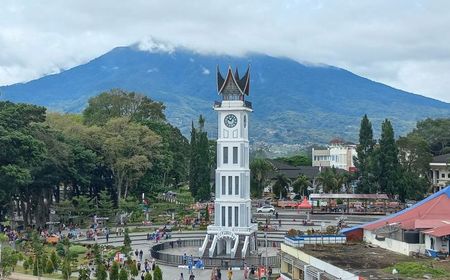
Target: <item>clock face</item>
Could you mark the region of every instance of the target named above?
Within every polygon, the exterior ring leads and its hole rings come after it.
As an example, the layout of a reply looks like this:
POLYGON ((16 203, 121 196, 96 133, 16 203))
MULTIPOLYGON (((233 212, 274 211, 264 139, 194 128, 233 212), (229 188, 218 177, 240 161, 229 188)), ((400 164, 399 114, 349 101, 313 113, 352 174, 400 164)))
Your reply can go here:
POLYGON ((227 127, 231 128, 235 126, 236 126, 237 122, 237 118, 236 116, 232 114, 228 114, 224 119, 224 123, 227 127))

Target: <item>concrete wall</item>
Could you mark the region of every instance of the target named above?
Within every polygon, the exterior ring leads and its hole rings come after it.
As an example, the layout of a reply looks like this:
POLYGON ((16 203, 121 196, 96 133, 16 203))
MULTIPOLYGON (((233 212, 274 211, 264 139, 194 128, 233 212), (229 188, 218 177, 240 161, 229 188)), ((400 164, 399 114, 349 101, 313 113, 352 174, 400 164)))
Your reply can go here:
POLYGON ((359 276, 356 275, 338 267, 321 260, 305 253, 293 247, 281 243, 281 248, 282 252, 286 253, 314 267, 319 270, 325 271, 325 272, 338 278, 346 279, 351 280, 358 280, 359 276))
POLYGON ((431 235, 425 235, 425 248, 427 249, 431 249, 431 239, 433 238, 434 240, 434 250, 437 251, 448 253, 449 252, 448 243, 450 241, 446 240, 443 241, 442 238, 438 237, 434 237, 430 236, 431 235))
POLYGON ((411 244, 393 239, 387 238, 383 241, 375 239, 376 234, 364 229, 364 241, 378 246, 382 248, 409 256, 413 251, 418 253, 425 254, 425 244, 411 244))

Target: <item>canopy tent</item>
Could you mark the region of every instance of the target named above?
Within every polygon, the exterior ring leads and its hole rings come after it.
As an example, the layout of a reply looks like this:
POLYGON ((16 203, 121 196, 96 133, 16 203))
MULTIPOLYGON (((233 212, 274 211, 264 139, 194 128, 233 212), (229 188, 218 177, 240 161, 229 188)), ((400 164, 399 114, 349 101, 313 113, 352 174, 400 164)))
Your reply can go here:
POLYGON ((297 209, 312 209, 312 205, 311 204, 305 196, 303 200, 301 203, 299 203, 297 207, 299 208, 297 209))

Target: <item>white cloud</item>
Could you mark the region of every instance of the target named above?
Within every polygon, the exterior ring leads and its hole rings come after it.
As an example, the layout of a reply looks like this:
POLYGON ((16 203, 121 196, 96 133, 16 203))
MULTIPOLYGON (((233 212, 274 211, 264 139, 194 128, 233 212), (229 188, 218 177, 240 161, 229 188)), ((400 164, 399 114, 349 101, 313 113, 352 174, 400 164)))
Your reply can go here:
POLYGON ((204 67, 202 67, 202 74, 207 75, 209 75, 210 74, 210 70, 204 67))
POLYGON ((0 84, 7 84, 29 80, 86 62, 118 46, 124 46, 139 42, 138 48, 149 51, 171 51, 181 46, 205 53, 225 53, 233 55, 241 55, 247 52, 259 52, 277 56, 284 56, 314 64, 327 64, 345 68, 363 76, 410 91, 450 102, 450 33, 449 1, 406 0, 392 1, 388 0, 328 1, 310 0, 284 1, 274 0, 262 1, 258 0, 240 1, 225 0, 181 1, 109 1, 105 0, 29 1, 3 0, 0 12, 0 84))

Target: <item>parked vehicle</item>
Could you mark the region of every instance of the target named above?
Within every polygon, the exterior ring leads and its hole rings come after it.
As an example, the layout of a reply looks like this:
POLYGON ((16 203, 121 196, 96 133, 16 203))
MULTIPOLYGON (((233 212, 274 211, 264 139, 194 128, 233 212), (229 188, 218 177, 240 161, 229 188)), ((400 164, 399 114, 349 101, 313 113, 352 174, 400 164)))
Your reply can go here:
POLYGON ((275 208, 273 206, 269 205, 264 205, 264 206, 257 208, 257 213, 271 213, 273 214, 275 212, 275 208))

